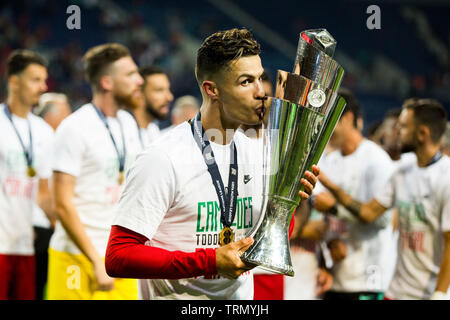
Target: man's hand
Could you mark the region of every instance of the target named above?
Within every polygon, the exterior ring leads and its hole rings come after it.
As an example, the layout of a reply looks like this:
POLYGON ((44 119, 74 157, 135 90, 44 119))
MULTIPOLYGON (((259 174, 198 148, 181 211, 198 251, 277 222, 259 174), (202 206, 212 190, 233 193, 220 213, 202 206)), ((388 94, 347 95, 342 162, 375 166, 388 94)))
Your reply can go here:
POLYGON ((253 268, 253 265, 248 265, 241 260, 240 257, 253 243, 254 241, 252 237, 248 237, 235 242, 231 243, 216 249, 216 262, 218 274, 227 278, 235 279, 239 277, 242 273, 247 271, 253 268))
POLYGON ((333 277, 326 269, 322 268, 320 268, 318 272, 317 278, 316 289, 316 295, 318 296, 322 294, 331 289, 331 287, 333 283, 333 277))
POLYGON ((93 264, 93 271, 96 283, 96 290, 103 291, 109 291, 113 289, 114 287, 114 279, 108 276, 106 272, 105 265, 102 259, 100 261, 93 264))
POLYGON ((314 199, 313 204, 315 209, 317 210, 325 213, 331 210, 337 203, 337 202, 334 196, 328 192, 323 192, 316 195, 315 194, 314 199))
POLYGON ((304 191, 299 190, 299 194, 301 198, 305 200, 309 198, 309 197, 312 193, 318 179, 319 173, 320 175, 320 170, 318 166, 313 165, 312 168, 312 172, 308 171, 305 171, 304 178, 301 179, 301 183, 304 187, 304 191))

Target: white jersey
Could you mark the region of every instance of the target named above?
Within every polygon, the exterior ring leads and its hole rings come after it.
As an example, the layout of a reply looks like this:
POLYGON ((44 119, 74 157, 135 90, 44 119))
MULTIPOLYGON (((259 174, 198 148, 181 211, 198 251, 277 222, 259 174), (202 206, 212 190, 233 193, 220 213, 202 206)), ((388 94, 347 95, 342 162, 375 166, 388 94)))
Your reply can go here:
POLYGON ((160 129, 159 129, 158 125, 151 121, 147 127, 148 128, 140 128, 140 138, 142 139, 142 143, 145 149, 150 143, 151 143, 155 141, 156 139, 160 137, 161 133, 160 129))
POLYGON ((39 179, 49 179, 52 173, 51 166, 51 157, 53 145, 53 130, 44 120, 30 113, 26 119, 12 115, 12 119, 26 148, 30 146, 29 129, 31 129, 33 153, 33 166, 37 173, 35 177, 31 178, 27 176, 27 163, 22 146, 10 121, 5 112, 5 107, 3 103, 0 107, 0 208, 0 254, 8 254, 29 255, 34 254, 33 243, 32 215, 34 202, 37 194, 39 179))
MULTIPOLYGON (((388 262, 392 255, 391 251, 396 249, 393 245, 392 211, 388 212, 372 224, 367 224, 360 221, 342 207, 338 205, 338 218, 330 217, 329 221, 332 232, 338 233, 347 246, 347 255, 345 259, 333 266, 332 270, 334 277, 332 290, 340 292, 381 292, 387 289, 390 279, 388 262)), ((352 154, 345 156, 338 150, 327 155, 321 162, 321 170, 336 184, 356 200, 366 202, 373 198, 375 194, 386 182, 394 170, 394 166, 388 154, 380 147, 371 141, 364 139, 352 154)))
MULTIPOLYGON (((185 122, 170 131, 162 138, 153 143, 138 158, 128 173, 127 182, 121 198, 114 223, 141 234, 150 239, 149 245, 172 251, 194 252, 199 248, 217 248, 219 244, 219 234, 222 228, 220 217, 221 214, 218 197, 200 150, 193 137, 190 124, 185 122)), ((140 296, 144 299, 253 299, 253 275, 248 271, 235 280, 228 279, 217 276, 207 279, 203 276, 194 278, 175 280, 158 279, 140 280, 140 296)), ((255 165, 252 142, 238 130, 234 136, 238 159, 238 193, 236 213, 232 227, 236 241, 244 237, 256 223, 259 216, 261 200, 261 173, 257 173, 259 163, 255 165)), ((212 147, 223 183, 227 187, 230 159, 230 146, 211 143, 212 147)))
MULTIPOLYGON (((73 203, 89 237, 100 254, 104 256, 114 213, 113 210, 118 201, 122 188, 119 182, 119 163, 117 153, 109 133, 103 122, 97 113, 92 104, 86 104, 62 121, 56 132, 55 150, 53 170, 69 174, 77 178, 74 191, 73 203)), ((120 152, 123 144, 120 126, 122 126, 125 139, 126 152, 125 169, 126 171, 134 160, 141 147, 135 122, 131 115, 127 111, 119 110, 116 117, 108 117, 107 120, 112 134, 120 152)), ((77 254, 81 252, 69 237, 62 225, 58 221, 49 246, 55 250, 77 254)))
POLYGON ((450 231, 450 158, 444 156, 434 164, 419 169, 416 158, 412 158, 404 162, 396 171, 386 185, 376 196, 376 200, 385 207, 396 207, 399 214, 398 224, 400 233, 398 252, 398 261, 394 276, 386 295, 395 299, 429 299, 435 289, 437 278, 444 249, 442 233, 450 231))

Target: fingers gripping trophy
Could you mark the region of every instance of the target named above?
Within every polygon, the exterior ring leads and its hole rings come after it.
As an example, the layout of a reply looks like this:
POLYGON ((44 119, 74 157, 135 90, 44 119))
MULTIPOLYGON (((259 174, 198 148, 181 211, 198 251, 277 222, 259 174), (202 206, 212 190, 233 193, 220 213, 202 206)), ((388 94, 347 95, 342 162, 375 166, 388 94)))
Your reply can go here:
POLYGON ((337 43, 328 31, 323 29, 301 31, 293 73, 278 70, 276 82, 275 98, 273 98, 267 126, 263 135, 263 188, 262 215, 249 234, 253 236, 255 242, 241 257, 242 261, 259 266, 270 271, 291 276, 294 275, 290 254, 288 231, 293 213, 300 202, 299 190, 303 190, 300 181, 306 170, 311 170, 313 164, 317 164, 346 104, 345 100, 337 94, 345 71, 332 57, 337 43))

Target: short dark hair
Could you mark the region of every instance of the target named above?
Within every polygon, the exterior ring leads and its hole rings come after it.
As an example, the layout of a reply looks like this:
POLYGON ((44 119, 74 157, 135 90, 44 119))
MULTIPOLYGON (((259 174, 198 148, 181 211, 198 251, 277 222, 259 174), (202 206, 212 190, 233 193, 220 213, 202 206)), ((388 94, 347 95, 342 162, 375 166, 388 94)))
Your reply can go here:
POLYGON ((6 68, 6 75, 8 79, 11 75, 16 75, 22 72, 31 64, 37 64, 47 68, 47 61, 41 56, 35 52, 30 50, 24 49, 15 50, 8 56, 6 68))
POLYGON ((84 68, 85 75, 87 80, 90 84, 96 88, 98 88, 99 82, 101 77, 104 73, 107 68, 113 63, 123 57, 131 56, 130 51, 124 46, 120 44, 116 43, 108 43, 93 47, 86 52, 83 58, 84 68))
POLYGON ((215 33, 206 38, 198 50, 197 54, 196 75, 198 82, 202 81, 207 77, 218 72, 232 61, 246 56, 259 55, 261 51, 259 43, 254 39, 252 33, 246 28, 240 29, 234 28, 229 30, 221 31, 215 33))
POLYGON ((353 93, 349 89, 343 88, 338 89, 338 94, 343 97, 346 101, 346 105, 342 113, 342 115, 348 112, 352 112, 354 116, 353 124, 355 128, 357 128, 358 120, 359 117, 361 117, 361 108, 359 103, 357 99, 353 93))
POLYGON ((447 124, 447 113, 443 106, 435 99, 416 99, 413 101, 408 101, 410 103, 404 104, 404 108, 409 110, 413 110, 415 123, 418 125, 423 125, 427 126, 430 130, 430 135, 431 139, 434 143, 438 143, 441 138, 445 132, 447 124))
POLYGON ((143 66, 139 68, 139 72, 142 77, 144 80, 144 86, 146 85, 147 81, 147 77, 156 74, 165 74, 167 77, 167 73, 161 68, 155 65, 152 65, 148 66, 143 66))
POLYGON ((398 116, 399 118, 401 112, 401 108, 396 108, 394 109, 389 109, 385 114, 384 119, 389 119, 393 118, 398 119, 398 116))

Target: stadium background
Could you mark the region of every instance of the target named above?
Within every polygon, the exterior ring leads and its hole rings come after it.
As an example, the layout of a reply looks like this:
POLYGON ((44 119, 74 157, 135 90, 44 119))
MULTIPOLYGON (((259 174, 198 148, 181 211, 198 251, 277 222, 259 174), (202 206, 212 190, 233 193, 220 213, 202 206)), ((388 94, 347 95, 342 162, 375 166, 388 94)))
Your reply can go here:
MULTIPOLYGON (((38 0, 1 1, 0 8, 0 98, 3 102, 6 96, 5 61, 12 49, 21 48, 36 50, 49 60, 49 90, 67 94, 74 110, 91 99, 90 90, 83 77, 81 57, 89 47, 106 42, 119 42, 129 47, 138 65, 156 64, 166 69, 169 73, 175 98, 185 94, 201 97, 193 72, 197 48, 205 37, 218 30, 236 27, 248 27, 261 44, 263 64, 273 79, 278 69, 290 71, 293 65, 299 32, 306 29, 325 27, 338 41, 335 57, 346 70, 344 86, 354 91, 362 104, 366 126, 382 119, 386 110, 400 106, 403 99, 411 96, 437 98, 450 112, 450 0, 384 1, 344 0, 299 1, 213 0, 179 1, 172 0, 156 1, 132 0, 125 1, 97 0, 60 1, 38 0), (73 3, 81 8, 81 30, 69 30, 65 24, 69 15, 65 10, 73 3), (377 4, 381 10, 381 30, 369 30, 365 24, 370 14, 366 13, 367 6, 377 4)), ((170 125, 168 120, 160 123, 161 128, 170 125)))

